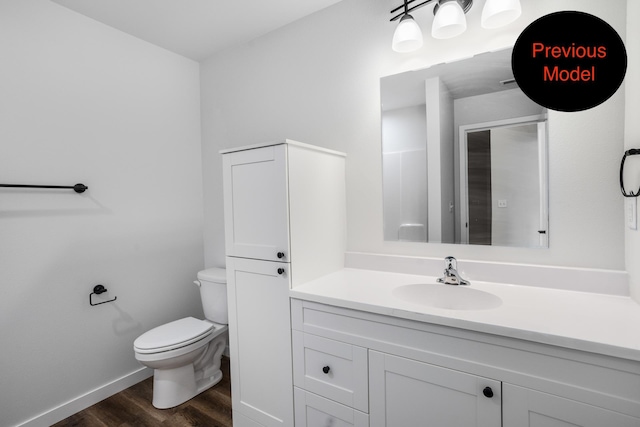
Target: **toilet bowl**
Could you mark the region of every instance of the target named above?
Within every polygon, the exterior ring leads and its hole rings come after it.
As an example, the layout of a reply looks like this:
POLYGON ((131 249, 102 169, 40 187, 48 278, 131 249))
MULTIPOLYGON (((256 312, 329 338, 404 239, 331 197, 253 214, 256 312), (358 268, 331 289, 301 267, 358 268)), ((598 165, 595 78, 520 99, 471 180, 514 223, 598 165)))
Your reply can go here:
POLYGON ((220 367, 221 356, 227 345, 227 330, 226 283, 225 270, 218 268, 201 271, 196 282, 200 286, 203 305, 207 319, 203 320, 187 317, 157 327, 146 332, 136 339, 134 343, 135 358, 144 365, 154 369, 153 392, 153 406, 160 409, 165 409, 178 406, 218 383, 222 378, 220 367))

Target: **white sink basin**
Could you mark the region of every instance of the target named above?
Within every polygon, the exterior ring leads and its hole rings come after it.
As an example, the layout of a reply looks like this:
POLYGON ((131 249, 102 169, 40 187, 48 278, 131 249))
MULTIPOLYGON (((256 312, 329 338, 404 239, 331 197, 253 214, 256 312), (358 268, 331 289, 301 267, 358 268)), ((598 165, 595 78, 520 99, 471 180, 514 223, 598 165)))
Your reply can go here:
POLYGON ((396 287, 392 292, 392 296, 407 302, 438 308, 454 310, 484 310, 498 307, 502 304, 502 300, 497 296, 487 292, 465 286, 460 286, 440 284, 413 284, 396 287))

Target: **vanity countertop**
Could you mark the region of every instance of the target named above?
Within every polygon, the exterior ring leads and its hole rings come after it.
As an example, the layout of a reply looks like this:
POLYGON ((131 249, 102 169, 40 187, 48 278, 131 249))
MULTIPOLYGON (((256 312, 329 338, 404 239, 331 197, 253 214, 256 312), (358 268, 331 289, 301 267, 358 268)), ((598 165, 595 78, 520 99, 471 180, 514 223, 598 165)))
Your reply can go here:
POLYGON ((393 295, 393 290, 399 286, 411 284, 436 283, 435 277, 346 268, 294 288, 289 292, 292 298, 396 317, 530 341, 627 359, 640 362, 640 305, 628 297, 527 286, 498 284, 478 281, 472 281, 470 288, 491 293, 502 299, 502 304, 496 308, 477 310, 456 310, 437 308, 404 301, 393 295))

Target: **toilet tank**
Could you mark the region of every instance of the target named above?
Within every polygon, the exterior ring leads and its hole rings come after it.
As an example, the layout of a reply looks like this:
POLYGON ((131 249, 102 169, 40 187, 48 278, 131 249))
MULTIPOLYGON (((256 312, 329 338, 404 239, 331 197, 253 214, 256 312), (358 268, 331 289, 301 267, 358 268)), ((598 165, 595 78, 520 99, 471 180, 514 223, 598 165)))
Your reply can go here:
POLYGON ((195 283, 199 285, 204 313, 206 319, 219 324, 228 324, 227 290, 226 277, 226 269, 220 268, 211 268, 199 272, 197 276, 198 280, 195 283))

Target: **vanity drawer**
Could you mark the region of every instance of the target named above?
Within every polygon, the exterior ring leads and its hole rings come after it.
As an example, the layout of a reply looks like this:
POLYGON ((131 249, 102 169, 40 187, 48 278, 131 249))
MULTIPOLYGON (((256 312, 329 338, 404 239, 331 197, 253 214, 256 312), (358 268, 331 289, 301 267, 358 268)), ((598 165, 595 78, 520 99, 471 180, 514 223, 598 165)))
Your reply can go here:
POLYGON ((368 362, 367 349, 349 344, 293 330, 293 358, 294 384, 303 389, 359 410, 368 413, 368 362))
POLYGON ((294 395, 295 423, 296 427, 369 427, 369 415, 362 412, 298 388, 294 386, 294 395))

